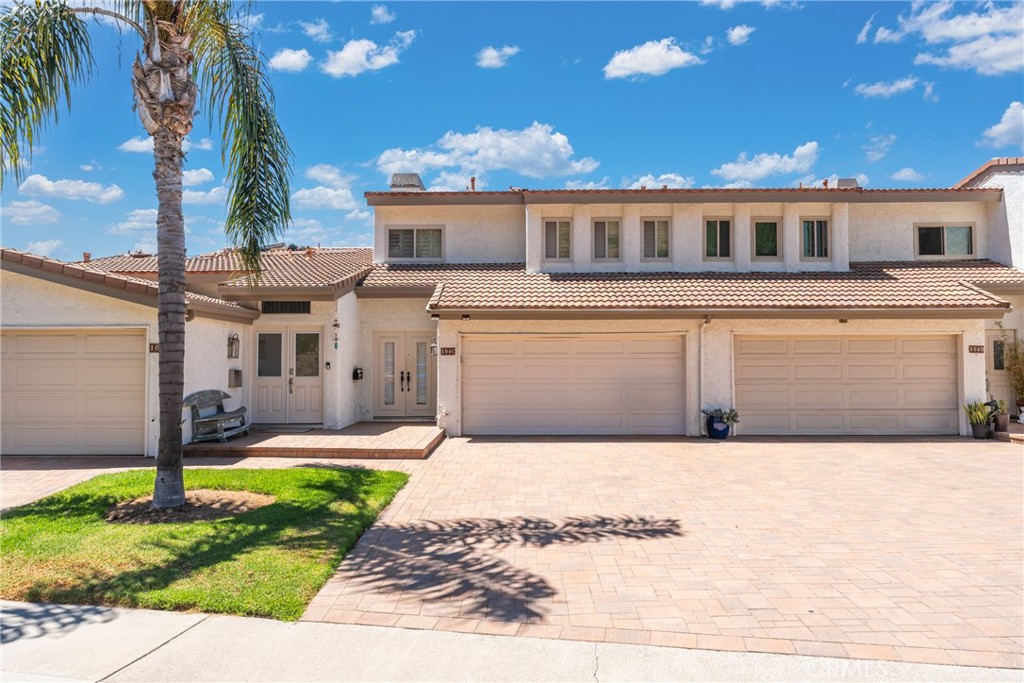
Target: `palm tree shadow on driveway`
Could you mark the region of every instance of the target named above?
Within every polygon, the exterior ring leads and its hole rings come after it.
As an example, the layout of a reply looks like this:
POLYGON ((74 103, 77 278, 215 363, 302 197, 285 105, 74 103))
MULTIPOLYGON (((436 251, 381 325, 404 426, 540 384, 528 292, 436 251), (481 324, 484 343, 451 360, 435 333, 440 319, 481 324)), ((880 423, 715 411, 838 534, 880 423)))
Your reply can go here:
POLYGON ((348 591, 418 598, 426 604, 457 601, 461 603, 460 617, 516 622, 540 619, 545 615, 540 601, 555 597, 557 590, 545 578, 506 561, 493 552, 515 548, 543 548, 557 544, 583 544, 609 539, 653 540, 683 535, 678 519, 654 519, 626 516, 588 516, 566 518, 558 522, 536 517, 497 519, 480 518, 377 525, 368 530, 340 568, 350 582, 348 591))

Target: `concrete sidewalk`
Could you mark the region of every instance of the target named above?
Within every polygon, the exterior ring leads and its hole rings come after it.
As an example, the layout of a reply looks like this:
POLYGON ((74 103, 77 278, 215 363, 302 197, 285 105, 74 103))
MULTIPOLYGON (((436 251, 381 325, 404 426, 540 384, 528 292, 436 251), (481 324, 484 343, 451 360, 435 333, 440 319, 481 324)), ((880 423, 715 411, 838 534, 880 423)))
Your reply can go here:
POLYGON ((0 602, 2 611, 2 681, 566 681, 849 681, 872 680, 915 681, 1020 681, 1020 671, 800 656, 740 653, 512 637, 307 622, 287 623, 261 619, 106 608, 4 602, 0 602))

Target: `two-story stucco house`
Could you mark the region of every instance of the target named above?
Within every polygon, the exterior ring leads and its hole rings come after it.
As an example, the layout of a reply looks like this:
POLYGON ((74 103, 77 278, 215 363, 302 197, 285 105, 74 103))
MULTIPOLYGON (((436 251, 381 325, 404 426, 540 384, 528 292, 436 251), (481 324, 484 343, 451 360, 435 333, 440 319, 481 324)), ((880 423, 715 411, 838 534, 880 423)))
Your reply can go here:
MULTIPOLYGON (((970 433, 960 405, 994 396, 1013 402, 1002 355, 1003 334, 1024 335, 1024 158, 994 159, 951 188, 868 190, 845 181, 838 187, 761 189, 511 190, 504 192, 425 192, 412 177, 398 178, 392 191, 366 193, 375 214, 373 249, 269 250, 260 287, 253 290, 230 252, 196 257, 187 262, 192 318, 187 329, 186 390, 225 388, 256 422, 339 426, 370 419, 433 419, 451 435, 629 434, 700 435, 702 407, 736 407, 743 435, 929 435, 970 433)), ((125 256, 66 264, 4 249, 2 279, 4 394, 4 452, 111 452, 110 433, 120 433, 119 452, 156 452, 156 411, 155 326, 155 257, 125 256), (83 395, 98 367, 125 368, 114 394, 126 396, 112 416, 83 395), (38 414, 64 410, 70 426, 59 436, 40 429, 38 414)))

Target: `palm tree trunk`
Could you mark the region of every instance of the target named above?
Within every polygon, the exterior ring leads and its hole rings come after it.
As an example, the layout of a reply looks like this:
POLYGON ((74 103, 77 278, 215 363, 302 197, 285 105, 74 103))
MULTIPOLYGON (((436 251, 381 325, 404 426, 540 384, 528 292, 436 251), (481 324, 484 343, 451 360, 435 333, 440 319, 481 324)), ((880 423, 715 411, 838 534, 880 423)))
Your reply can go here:
POLYGON ((181 419, 183 405, 186 301, 185 296, 185 229, 182 208, 182 138, 164 127, 154 133, 155 178, 158 201, 157 233, 159 284, 158 307, 159 361, 159 445, 153 507, 160 508, 180 507, 185 503, 181 419))

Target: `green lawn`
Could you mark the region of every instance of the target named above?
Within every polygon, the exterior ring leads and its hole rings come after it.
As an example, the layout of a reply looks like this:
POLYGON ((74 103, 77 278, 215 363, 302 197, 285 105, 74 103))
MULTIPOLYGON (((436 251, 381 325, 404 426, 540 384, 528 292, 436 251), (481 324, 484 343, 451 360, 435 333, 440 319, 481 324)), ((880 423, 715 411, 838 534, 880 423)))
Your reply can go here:
POLYGON ((7 512, 0 521, 0 597, 12 600, 111 605, 238 614, 297 620, 310 600, 331 575, 350 548, 409 478, 405 473, 354 469, 293 468, 280 470, 186 469, 186 489, 244 490, 276 496, 273 504, 232 517, 213 521, 152 525, 114 524, 103 520, 107 509, 116 502, 142 497, 152 492, 154 472, 150 470, 103 475, 36 502, 7 512))

